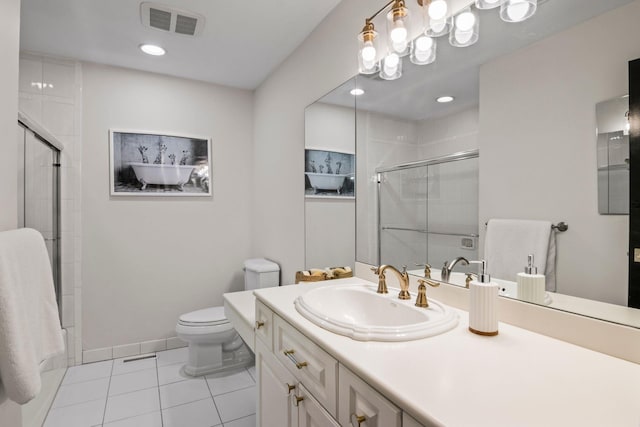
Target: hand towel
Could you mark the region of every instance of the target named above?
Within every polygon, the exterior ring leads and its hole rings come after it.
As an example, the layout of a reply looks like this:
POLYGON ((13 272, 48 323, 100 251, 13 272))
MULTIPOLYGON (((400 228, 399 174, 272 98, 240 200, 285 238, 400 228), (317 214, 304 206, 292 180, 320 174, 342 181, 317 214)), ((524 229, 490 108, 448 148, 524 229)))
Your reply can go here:
POLYGON ((555 291, 555 260, 556 256, 555 235, 551 228, 552 223, 548 221, 502 219, 492 219, 488 222, 485 240, 484 257, 487 262, 487 270, 492 277, 512 281, 516 281, 518 273, 523 272, 527 263, 527 255, 534 254, 534 263, 539 273, 545 275, 547 290, 555 291))
POLYGON ((24 404, 32 399, 39 393, 41 385, 39 363, 65 350, 55 294, 51 267, 43 236, 34 229, 19 229, 0 233, 0 401, 4 400, 3 395, 20 404, 24 404))

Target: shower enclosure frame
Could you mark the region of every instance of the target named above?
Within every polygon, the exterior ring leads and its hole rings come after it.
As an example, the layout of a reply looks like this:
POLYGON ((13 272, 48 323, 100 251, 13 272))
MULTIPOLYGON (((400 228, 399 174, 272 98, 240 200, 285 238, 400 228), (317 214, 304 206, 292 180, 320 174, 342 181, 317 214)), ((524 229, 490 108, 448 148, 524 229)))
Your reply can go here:
MULTIPOLYGON (((18 125, 26 131, 31 132, 35 138, 46 147, 51 150, 52 156, 52 187, 51 191, 52 203, 52 229, 51 238, 45 238, 45 241, 51 242, 52 251, 50 255, 54 285, 55 296, 58 308, 58 315, 62 322, 62 288, 61 265, 61 193, 60 189, 61 185, 60 173, 61 163, 61 155, 62 147, 55 144, 49 141, 38 132, 37 126, 30 125, 31 120, 19 114, 18 125)), ((26 208, 26 197, 23 195, 27 188, 23 188, 22 199, 22 209, 23 217, 17 219, 23 228, 25 226, 26 208)), ((26 134, 23 143, 23 154, 26 154, 26 134)), ((23 177, 23 186, 26 181, 26 168, 24 168, 25 177, 23 177)), ((23 162, 26 162, 26 157, 22 157, 23 162)))
POLYGON ((382 178, 382 174, 392 172, 422 167, 426 167, 441 164, 471 159, 475 158, 479 158, 479 149, 474 149, 428 159, 400 164, 395 166, 376 168, 376 202, 377 206, 376 210, 377 224, 377 265, 380 265, 382 261, 382 231, 389 229, 420 232, 426 234, 436 234, 453 236, 468 237, 476 239, 479 238, 479 234, 469 234, 447 233, 429 232, 426 228, 425 230, 396 227, 383 227, 381 219, 381 197, 380 197, 382 178))

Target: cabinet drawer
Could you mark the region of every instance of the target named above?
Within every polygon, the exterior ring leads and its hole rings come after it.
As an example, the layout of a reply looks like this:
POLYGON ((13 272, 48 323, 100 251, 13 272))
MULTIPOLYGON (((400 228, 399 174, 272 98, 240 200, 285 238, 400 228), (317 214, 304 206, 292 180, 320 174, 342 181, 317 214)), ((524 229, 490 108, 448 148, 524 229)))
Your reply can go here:
POLYGON ((343 366, 339 366, 339 386, 338 391, 340 398, 338 421, 342 426, 363 427, 400 427, 402 414, 401 410, 381 395, 371 387, 343 366))
POLYGON ((262 341, 269 350, 273 350, 273 321, 274 315, 272 311, 262 303, 256 299, 255 323, 254 328, 256 337, 262 341))
POLYGON ((336 403, 337 399, 336 395, 338 364, 335 359, 278 316, 274 314, 274 352, 276 356, 284 365, 309 391, 329 412, 332 416, 336 418, 336 403))

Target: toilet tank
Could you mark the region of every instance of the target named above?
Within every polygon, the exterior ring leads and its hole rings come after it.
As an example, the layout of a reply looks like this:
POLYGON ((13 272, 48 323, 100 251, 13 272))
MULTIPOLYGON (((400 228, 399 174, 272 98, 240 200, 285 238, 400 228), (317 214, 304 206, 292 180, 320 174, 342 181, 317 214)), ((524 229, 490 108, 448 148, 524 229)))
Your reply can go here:
POLYGON ((279 275, 280 269, 277 263, 261 258, 256 259, 249 259, 244 262, 245 280, 245 290, 250 290, 271 287, 275 287, 279 285, 279 275))

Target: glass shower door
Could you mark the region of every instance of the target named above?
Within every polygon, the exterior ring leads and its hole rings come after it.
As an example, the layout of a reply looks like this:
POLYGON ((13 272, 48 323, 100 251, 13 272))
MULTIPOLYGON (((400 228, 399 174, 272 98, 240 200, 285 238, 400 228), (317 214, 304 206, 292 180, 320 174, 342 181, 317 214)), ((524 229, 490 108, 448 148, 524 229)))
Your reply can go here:
POLYGON ((18 223, 19 227, 33 228, 43 235, 51 263, 58 306, 61 307, 60 276, 59 217, 59 150, 36 137, 33 132, 19 125, 18 132, 18 147, 19 175, 18 180, 19 190, 18 223))

